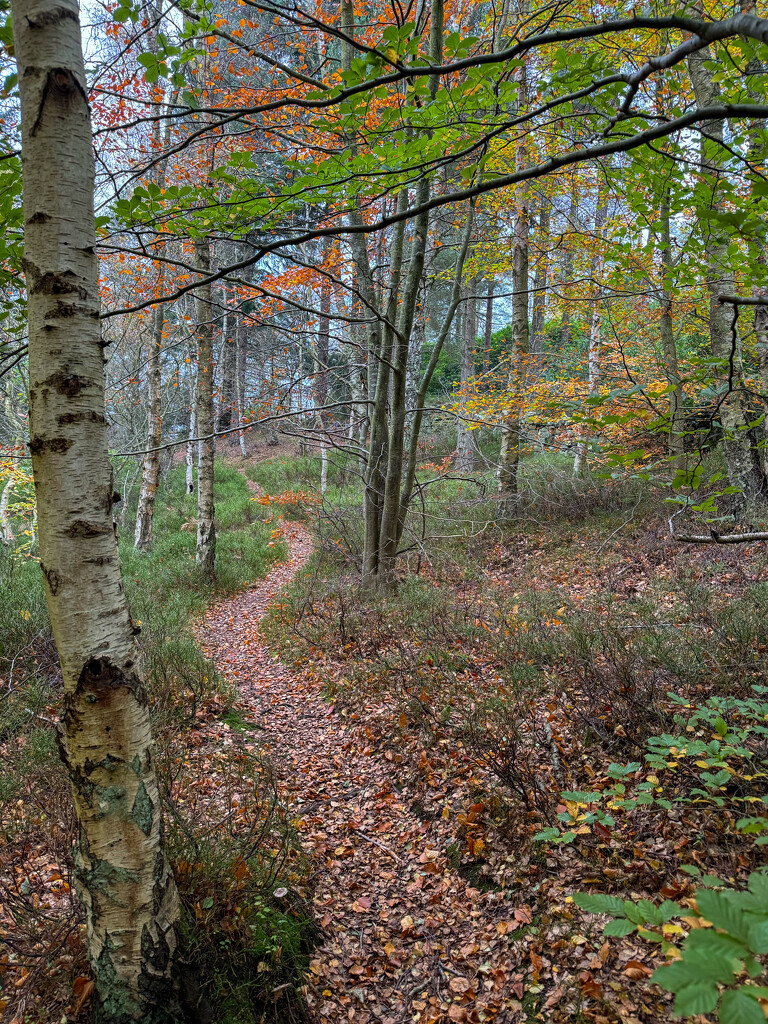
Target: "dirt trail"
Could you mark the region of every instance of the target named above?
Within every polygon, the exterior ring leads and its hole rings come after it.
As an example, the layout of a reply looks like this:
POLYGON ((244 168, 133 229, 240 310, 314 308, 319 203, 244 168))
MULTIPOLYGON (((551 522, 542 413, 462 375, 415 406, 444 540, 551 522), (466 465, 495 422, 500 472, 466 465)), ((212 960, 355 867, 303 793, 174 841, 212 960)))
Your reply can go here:
POLYGON ((531 952, 520 926, 531 921, 525 908, 516 908, 499 892, 481 893, 451 868, 446 852, 447 824, 438 813, 427 813, 394 783, 394 768, 358 723, 350 723, 321 696, 321 683, 298 675, 277 661, 258 631, 265 611, 308 559, 313 542, 302 526, 286 523, 283 528, 291 556, 251 589, 208 610, 200 637, 221 672, 239 684, 243 714, 263 727, 263 746, 281 779, 281 789, 308 853, 316 860, 314 904, 324 937, 312 956, 305 997, 313 1020, 393 1023, 494 1020, 510 1024, 528 1019, 520 1004, 523 974, 515 971, 531 952))

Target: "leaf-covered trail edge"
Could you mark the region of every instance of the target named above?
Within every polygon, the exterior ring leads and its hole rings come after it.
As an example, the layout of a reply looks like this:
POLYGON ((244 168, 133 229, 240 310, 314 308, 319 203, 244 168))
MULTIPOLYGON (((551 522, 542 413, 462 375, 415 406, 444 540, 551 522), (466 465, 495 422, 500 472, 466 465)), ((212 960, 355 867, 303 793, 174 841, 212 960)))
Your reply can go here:
POLYGON ((446 854, 442 816, 426 813, 395 785, 391 763, 359 724, 350 724, 322 695, 322 681, 287 669, 272 652, 259 631, 261 618, 310 557, 313 539, 301 525, 283 522, 281 528, 291 555, 252 588, 209 609, 200 626, 199 639, 221 673, 240 688, 242 715, 260 727, 260 750, 268 756, 280 779, 280 790, 307 853, 314 859, 315 871, 312 898, 323 938, 313 952, 304 993, 311 1019, 400 1024, 409 1021, 526 1021, 520 1000, 523 994, 522 960, 530 958, 523 927, 531 922, 530 909, 498 892, 480 892, 455 870, 446 854))

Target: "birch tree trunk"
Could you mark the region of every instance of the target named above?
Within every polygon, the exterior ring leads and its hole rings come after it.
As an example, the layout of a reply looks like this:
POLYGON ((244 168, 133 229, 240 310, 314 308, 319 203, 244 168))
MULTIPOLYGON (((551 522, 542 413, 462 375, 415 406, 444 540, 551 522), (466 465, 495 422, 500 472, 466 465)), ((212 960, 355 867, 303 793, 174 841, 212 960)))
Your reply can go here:
POLYGON ((185 455, 186 471, 186 492, 189 496, 195 492, 195 482, 194 471, 196 459, 195 454, 198 444, 193 440, 196 436, 196 400, 193 394, 189 417, 189 429, 188 438, 185 455))
MULTIPOLYGON (((237 335, 237 359, 236 392, 238 423, 242 426, 245 420, 247 360, 248 351, 247 344, 247 337, 245 324, 241 321, 238 326, 237 335)), ((245 435, 245 430, 241 430, 238 435, 241 454, 243 458, 247 458, 247 451, 245 435)))
POLYGON ((113 484, 108 454, 93 196, 95 179, 77 0, 12 0, 13 32, 21 95, 25 237, 25 272, 28 300, 30 394, 30 447, 36 490, 41 566, 50 618, 62 668, 64 692, 60 731, 60 752, 69 773, 79 827, 74 879, 85 911, 89 954, 95 977, 97 1018, 110 1024, 159 1020, 158 1006, 172 1008, 170 980, 179 910, 176 888, 163 852, 160 799, 154 769, 152 738, 144 688, 137 670, 134 631, 123 590, 112 514, 113 484))
MULTIPOLYGON (((215 555, 216 543, 214 489, 214 456, 215 452, 213 386, 213 312, 212 287, 209 282, 195 290, 198 345, 196 403, 197 432, 201 438, 198 451, 198 485, 196 561, 208 575, 213 576, 215 572, 215 555)), ((195 254, 196 264, 203 276, 210 274, 210 242, 206 237, 195 241, 195 254)))
POLYGON ((8 506, 13 487, 13 477, 9 477, 4 486, 0 498, 0 542, 10 546, 13 543, 14 537, 10 514, 8 506))
MULTIPOLYGON (((560 276, 560 287, 562 294, 563 310, 560 329, 560 348, 563 349, 571 343, 571 324, 570 289, 573 276, 573 260, 572 241, 570 237, 565 240, 563 257, 560 276)), ((578 212, 578 202, 576 173, 574 171, 571 176, 571 185, 568 216, 565 233, 569 236, 573 234, 578 212)))
POLYGON ((538 227, 539 243, 539 252, 534 279, 534 291, 531 324, 531 350, 537 358, 537 363, 540 367, 544 348, 544 327, 546 308, 546 294, 549 268, 550 200, 548 196, 541 195, 538 227))
MULTIPOLYGON (((153 316, 153 326, 150 340, 147 367, 147 398, 148 406, 147 449, 144 459, 141 487, 138 502, 134 541, 134 547, 144 550, 149 546, 151 539, 155 499, 159 476, 159 447, 161 440, 161 363, 163 330, 165 319, 165 303, 160 303, 155 308, 153 316)), ((163 287, 161 274, 160 290, 163 287)))
MULTIPOLYGON (((595 247, 590 263, 590 279, 592 288, 589 338, 588 345, 588 389, 590 397, 595 394, 599 385, 600 367, 601 322, 602 285, 600 281, 602 260, 601 245, 606 218, 605 196, 598 182, 594 228, 594 237, 595 247)), ((578 443, 574 463, 574 476, 581 476, 587 471, 587 439, 583 434, 578 443)))
MULTIPOLYGON (((527 369, 526 360, 529 350, 529 324, 528 313, 529 291, 529 210, 530 188, 525 183, 520 186, 516 199, 516 208, 513 238, 513 314, 512 318, 513 338, 512 366, 510 373, 510 392, 519 390, 520 375, 527 369)), ((517 493, 521 429, 519 408, 513 407, 502 426, 502 438, 499 462, 499 491, 504 496, 511 497, 517 493)), ((518 93, 518 114, 527 107, 527 70, 524 65, 520 70, 520 83, 518 93)), ((516 169, 521 170, 528 163, 525 142, 519 140, 516 153, 516 169)))
POLYGON ((666 380, 671 389, 668 396, 669 438, 668 449, 673 473, 683 469, 684 457, 684 438, 682 433, 683 395, 682 384, 679 370, 673 318, 673 298, 670 282, 674 267, 672 248, 670 216, 670 190, 667 186, 662 197, 659 217, 661 228, 661 315, 659 325, 660 337, 666 380))

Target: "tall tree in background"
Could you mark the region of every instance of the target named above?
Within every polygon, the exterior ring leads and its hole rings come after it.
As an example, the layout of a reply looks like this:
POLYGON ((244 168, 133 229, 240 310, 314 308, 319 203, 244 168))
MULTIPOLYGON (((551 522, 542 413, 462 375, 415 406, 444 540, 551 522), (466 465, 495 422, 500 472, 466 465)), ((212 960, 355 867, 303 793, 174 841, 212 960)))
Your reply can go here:
MULTIPOLYGON (((722 166, 727 151, 724 145, 724 119, 704 123, 701 128, 701 173, 709 199, 709 207, 702 225, 707 264, 706 269, 706 286, 709 293, 709 315, 711 356, 720 362, 720 373, 727 382, 719 403, 719 417, 724 433, 724 451, 730 485, 737 488, 747 502, 760 498, 766 486, 758 453, 752 446, 747 428, 749 417, 745 408, 741 341, 731 308, 720 301, 719 295, 734 293, 734 276, 728 251, 729 241, 720 221, 729 212, 725 195, 727 179, 722 166)), ((716 103, 718 87, 712 67, 713 55, 708 45, 688 56, 688 68, 697 106, 703 108, 716 103)))
MULTIPOLYGON (((214 492, 214 470, 215 439, 214 435, 213 342, 214 331, 212 286, 210 281, 200 285, 196 292, 196 327, 198 340, 196 406, 196 425, 200 436, 198 462, 196 561, 209 576, 215 573, 216 536, 214 492)), ((195 256, 197 268, 204 278, 211 270, 210 242, 207 238, 198 238, 195 243, 195 256)))
POLYGON ((88 943, 101 1019, 115 1024, 156 1020, 154 1005, 168 1005, 179 908, 176 887, 163 851, 160 799, 155 775, 149 715, 143 683, 137 671, 134 629, 123 591, 112 513, 113 487, 108 451, 94 212, 94 170, 77 0, 12 0, 13 32, 21 95, 26 279, 28 302, 30 399, 30 445, 36 489, 40 555, 47 603, 63 674, 64 694, 61 721, 61 754, 70 776, 80 832, 76 856, 76 884, 85 911, 88 943))

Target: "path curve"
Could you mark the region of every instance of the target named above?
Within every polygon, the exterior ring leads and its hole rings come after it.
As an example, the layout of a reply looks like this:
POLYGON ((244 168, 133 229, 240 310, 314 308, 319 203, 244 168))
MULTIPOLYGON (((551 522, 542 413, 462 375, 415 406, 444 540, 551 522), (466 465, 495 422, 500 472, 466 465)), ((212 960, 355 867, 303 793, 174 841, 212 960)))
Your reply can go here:
POLYGON ((440 1021, 513 1023, 528 1020, 520 1004, 523 974, 515 969, 528 954, 526 943, 513 935, 521 920, 500 892, 480 893, 453 870, 446 855, 446 823, 436 815, 420 816, 411 807, 413 799, 395 785, 391 765, 358 724, 350 724, 321 695, 322 683, 289 670, 273 654, 259 631, 260 619, 309 558, 313 543, 306 528, 282 521, 281 529, 291 555, 251 588, 210 608, 201 625, 200 640, 221 673, 239 686, 243 713, 264 728, 262 748, 273 764, 305 849, 315 860, 314 906, 324 937, 312 955, 305 996, 312 1021, 351 1021, 357 1024, 436 1024, 440 1021))

